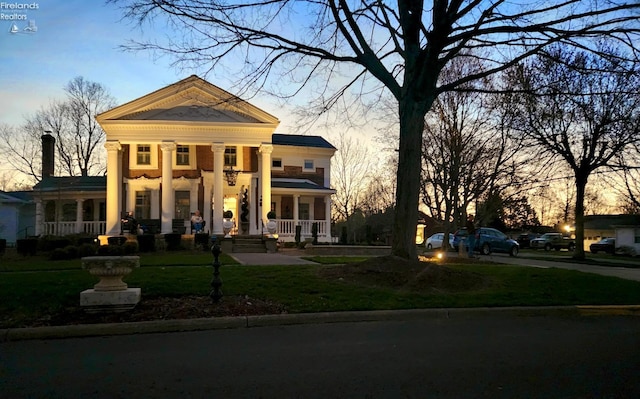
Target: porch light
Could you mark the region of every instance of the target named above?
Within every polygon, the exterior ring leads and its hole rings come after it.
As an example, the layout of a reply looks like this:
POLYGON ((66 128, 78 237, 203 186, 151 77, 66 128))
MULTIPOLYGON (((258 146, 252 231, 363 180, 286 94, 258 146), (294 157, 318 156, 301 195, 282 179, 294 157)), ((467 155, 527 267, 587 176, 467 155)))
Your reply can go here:
POLYGON ((230 168, 224 171, 225 177, 227 182, 229 186, 236 186, 237 176, 239 172, 239 171, 233 169, 232 165, 230 168))

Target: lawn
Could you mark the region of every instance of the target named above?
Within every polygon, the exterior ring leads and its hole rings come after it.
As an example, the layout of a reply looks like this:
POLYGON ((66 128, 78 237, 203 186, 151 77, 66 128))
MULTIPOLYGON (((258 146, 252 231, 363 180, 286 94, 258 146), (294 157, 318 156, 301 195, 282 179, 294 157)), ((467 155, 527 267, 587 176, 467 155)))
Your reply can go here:
MULTIPOLYGON (((631 281, 568 270, 531 268, 492 264, 471 260, 449 259, 446 265, 428 262, 403 263, 396 258, 340 259, 341 265, 332 264, 332 259, 322 258, 325 264, 296 266, 248 266, 235 264, 231 258, 222 256, 220 270, 225 298, 244 297, 280 304, 289 313, 333 311, 451 307, 478 307, 621 304, 640 304, 640 282, 631 281)), ((49 317, 79 308, 79 293, 96 283, 97 279, 81 269, 80 260, 53 262, 37 257, 14 260, 1 257, 0 286, 0 327, 4 328, 38 324, 49 317)), ((141 267, 125 278, 130 287, 142 287, 143 301, 165 297, 207 296, 211 289, 212 257, 209 253, 178 253, 141 254, 141 267)), ((220 306, 211 302, 210 307, 220 306)))

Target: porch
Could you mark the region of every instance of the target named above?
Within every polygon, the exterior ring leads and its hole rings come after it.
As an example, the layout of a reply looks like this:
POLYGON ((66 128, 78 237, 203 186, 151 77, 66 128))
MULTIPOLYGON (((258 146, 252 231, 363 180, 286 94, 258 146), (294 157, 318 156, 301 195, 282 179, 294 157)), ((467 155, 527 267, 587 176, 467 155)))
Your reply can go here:
POLYGON ((83 234, 95 236, 105 234, 106 226, 106 221, 63 221, 59 222, 43 222, 41 234, 44 235, 51 235, 60 236, 72 234, 83 234))

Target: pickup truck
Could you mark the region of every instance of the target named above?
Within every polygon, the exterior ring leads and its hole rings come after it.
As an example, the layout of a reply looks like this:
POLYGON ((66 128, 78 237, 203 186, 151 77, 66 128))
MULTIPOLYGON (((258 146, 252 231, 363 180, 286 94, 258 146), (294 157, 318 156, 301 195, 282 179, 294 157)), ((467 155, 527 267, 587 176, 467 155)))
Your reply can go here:
POLYGON ((533 249, 544 249, 547 251, 554 249, 558 251, 562 249, 567 249, 572 252, 575 248, 575 242, 572 238, 565 237, 560 233, 546 233, 541 236, 530 241, 530 247, 533 249))

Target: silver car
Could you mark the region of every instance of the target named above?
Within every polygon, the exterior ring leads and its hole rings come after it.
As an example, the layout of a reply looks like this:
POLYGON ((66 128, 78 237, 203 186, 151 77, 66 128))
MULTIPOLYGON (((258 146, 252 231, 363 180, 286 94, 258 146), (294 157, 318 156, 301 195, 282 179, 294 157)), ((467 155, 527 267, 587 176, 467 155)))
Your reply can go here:
MULTIPOLYGON (((427 249, 432 249, 441 248, 444 238, 444 233, 435 233, 427 239, 425 245, 427 249)), ((449 234, 449 248, 453 248, 453 234, 449 234)))

